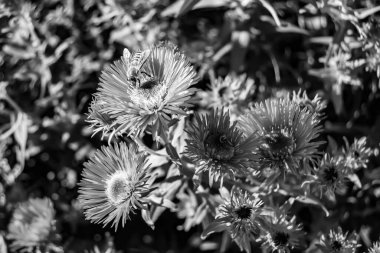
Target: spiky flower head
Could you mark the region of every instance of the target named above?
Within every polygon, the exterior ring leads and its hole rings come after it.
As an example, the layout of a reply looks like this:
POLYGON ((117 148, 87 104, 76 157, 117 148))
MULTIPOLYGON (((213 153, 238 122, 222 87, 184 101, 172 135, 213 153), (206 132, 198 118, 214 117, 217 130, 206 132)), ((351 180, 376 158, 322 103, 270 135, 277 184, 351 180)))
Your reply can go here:
POLYGON ((155 139, 168 128, 168 124, 174 119, 186 114, 186 108, 190 106, 190 98, 196 90, 189 87, 195 83, 196 72, 184 55, 178 51, 176 47, 167 43, 162 43, 149 49, 140 51, 135 53, 130 53, 126 48, 122 58, 103 71, 100 80, 100 87, 98 93, 102 98, 105 103, 101 112, 110 115, 117 132, 125 133, 134 135, 144 131, 148 126, 155 139))
POLYGON ((224 202, 217 208, 217 212, 216 219, 206 228, 202 234, 203 239, 210 234, 215 232, 228 231, 231 237, 237 244, 241 250, 245 250, 247 253, 251 253, 251 242, 257 240, 262 231, 262 225, 265 220, 263 214, 263 203, 257 195, 249 193, 241 189, 233 189, 230 194, 225 188, 221 188, 221 194, 224 202))
POLYGON ((252 134, 246 136, 236 127, 237 122, 232 123, 230 119, 229 112, 217 109, 206 115, 195 114, 195 123, 191 125, 191 129, 188 132, 188 138, 186 141, 187 145, 184 152, 196 165, 196 169, 195 176, 208 171, 210 185, 219 180, 222 186, 224 177, 235 178, 235 176, 243 176, 249 174, 252 163, 256 160, 255 151, 259 140, 252 134))
POLYGON ((207 91, 199 91, 198 95, 201 99, 200 104, 208 108, 213 108, 228 107, 231 113, 231 117, 237 117, 242 113, 242 109, 248 106, 250 96, 252 96, 254 91, 254 81, 245 75, 236 75, 228 74, 224 79, 220 77, 218 78, 213 78, 209 87, 211 89, 207 91))
POLYGON ((348 232, 344 233, 343 232, 340 226, 338 228, 334 230, 330 230, 329 234, 323 234, 320 239, 319 243, 315 245, 324 253, 354 253, 356 248, 360 246, 357 241, 357 237, 356 233, 351 233, 349 236, 348 232))
POLYGON ((380 253, 380 241, 376 241, 378 242, 374 242, 372 246, 368 251, 368 253, 380 253))
POLYGON ((303 185, 311 184, 320 195, 321 198, 323 194, 330 199, 334 199, 336 192, 342 192, 345 188, 346 185, 348 172, 344 165, 342 161, 339 157, 331 156, 329 154, 325 154, 323 158, 315 169, 317 174, 309 176, 310 180, 306 180, 303 185))
POLYGON ((297 103, 287 98, 275 98, 271 99, 267 99, 263 102, 257 103, 243 116, 239 122, 246 135, 255 134, 262 140, 262 144, 259 149, 259 167, 260 171, 269 171, 269 176, 276 176, 290 172, 296 175, 306 173, 299 168, 305 168, 308 166, 300 166, 316 162, 318 157, 318 147, 323 143, 315 140, 319 135, 322 130, 318 120, 305 108, 302 109, 297 103))
POLYGON ((291 98, 291 99, 297 103, 298 103, 301 108, 301 109, 306 108, 311 113, 315 115, 320 118, 323 114, 323 110, 327 107, 327 103, 317 94, 318 95, 315 95, 313 99, 310 99, 305 91, 301 92, 303 91, 301 89, 297 91, 299 92, 293 91, 291 98))
POLYGON ((344 136, 345 146, 343 149, 344 159, 344 165, 352 171, 361 168, 366 168, 369 158, 372 154, 372 150, 368 147, 366 147, 366 144, 367 138, 365 137, 358 139, 355 138, 353 143, 350 145, 347 139, 344 136))
POLYGON ((319 75, 330 85, 335 86, 335 90, 342 85, 346 84, 354 86, 361 86, 362 84, 361 80, 359 79, 355 70, 358 66, 363 64, 359 61, 352 60, 352 56, 350 52, 348 52, 338 49, 340 50, 335 50, 329 55, 327 55, 325 59, 321 60, 325 63, 326 67, 319 75))
POLYGON ((87 118, 87 122, 90 123, 90 127, 93 131, 93 135, 94 135, 100 132, 101 134, 101 139, 102 139, 107 136, 108 136, 110 141, 112 138, 116 133, 116 126, 113 125, 113 121, 111 117, 106 113, 104 112, 105 104, 101 99, 99 96, 95 96, 92 101, 89 109, 89 113, 87 118))
POLYGON ((138 209, 148 209, 149 195, 154 189, 152 185, 154 177, 148 174, 150 171, 145 156, 137 151, 136 147, 132 146, 129 149, 125 143, 116 144, 115 142, 114 146, 103 146, 101 150, 97 150, 90 160, 84 164, 84 169, 82 173, 82 179, 79 185, 79 200, 85 212, 86 219, 90 220, 95 223, 103 223, 105 227, 110 221, 117 230, 118 225, 121 221, 123 227, 129 217, 130 212, 134 212, 138 209))
POLYGON ((38 249, 42 250, 44 253, 57 248, 52 242, 57 239, 55 231, 55 221, 54 219, 55 213, 52 202, 47 198, 32 198, 27 201, 20 204, 15 210, 8 227, 8 233, 7 238, 13 241, 10 246, 13 251, 28 252, 34 252, 38 249))
POLYGON ((296 224, 296 216, 290 217, 280 208, 274 209, 273 215, 268 216, 266 230, 266 234, 263 239, 264 241, 262 246, 272 251, 272 252, 285 253, 291 252, 292 249, 302 246, 301 240, 304 234, 301 225, 296 224))

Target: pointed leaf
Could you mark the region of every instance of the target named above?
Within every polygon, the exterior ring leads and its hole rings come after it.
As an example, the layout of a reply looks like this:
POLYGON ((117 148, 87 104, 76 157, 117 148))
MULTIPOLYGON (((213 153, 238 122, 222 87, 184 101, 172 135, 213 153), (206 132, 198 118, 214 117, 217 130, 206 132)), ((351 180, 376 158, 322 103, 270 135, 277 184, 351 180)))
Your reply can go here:
POLYGON ((221 222, 220 220, 216 220, 210 224, 202 233, 201 235, 201 239, 205 239, 206 238, 211 234, 216 232, 220 232, 225 230, 229 228, 228 227, 225 222, 221 222))

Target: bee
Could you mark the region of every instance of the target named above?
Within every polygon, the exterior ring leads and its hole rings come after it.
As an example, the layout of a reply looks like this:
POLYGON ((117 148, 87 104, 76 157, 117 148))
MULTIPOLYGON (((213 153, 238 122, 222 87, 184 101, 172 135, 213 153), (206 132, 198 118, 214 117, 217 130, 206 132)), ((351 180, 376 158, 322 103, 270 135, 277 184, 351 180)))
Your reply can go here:
POLYGON ((123 53, 123 57, 126 62, 129 62, 129 67, 127 71, 127 76, 128 80, 132 81, 139 89, 140 85, 140 81, 139 76, 141 74, 147 75, 145 76, 151 77, 151 75, 150 75, 144 71, 141 70, 143 66, 149 57, 151 53, 151 50, 146 50, 138 52, 132 55, 130 51, 128 49, 124 49, 123 53))

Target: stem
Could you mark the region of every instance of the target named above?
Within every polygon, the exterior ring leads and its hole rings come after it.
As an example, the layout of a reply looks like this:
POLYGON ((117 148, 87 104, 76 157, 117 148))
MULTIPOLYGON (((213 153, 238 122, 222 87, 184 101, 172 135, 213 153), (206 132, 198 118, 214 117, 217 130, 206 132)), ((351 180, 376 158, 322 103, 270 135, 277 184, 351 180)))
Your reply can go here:
POLYGON ((167 154, 163 154, 159 153, 156 151, 146 146, 140 138, 136 137, 137 138, 133 138, 133 139, 139 147, 143 148, 144 150, 150 154, 158 156, 162 156, 170 159, 170 158, 167 154))

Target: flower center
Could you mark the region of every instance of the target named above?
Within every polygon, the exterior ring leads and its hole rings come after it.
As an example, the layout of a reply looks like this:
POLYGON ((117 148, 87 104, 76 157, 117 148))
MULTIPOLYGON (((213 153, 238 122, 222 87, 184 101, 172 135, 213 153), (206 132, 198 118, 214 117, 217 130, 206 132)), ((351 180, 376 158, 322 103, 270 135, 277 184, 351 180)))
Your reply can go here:
POLYGON ((131 182, 128 178, 128 174, 126 172, 122 171, 123 172, 118 172, 113 175, 107 182, 106 189, 106 194, 108 198, 111 202, 115 204, 119 204, 123 202, 131 196, 134 190, 134 188, 131 182))
POLYGON ((205 139, 204 143, 205 149, 208 155, 213 158, 215 159, 222 160, 226 160, 231 159, 234 155, 235 149, 231 142, 230 142, 225 134, 219 133, 209 133, 205 139))
POLYGON ((289 157, 294 150, 294 146, 295 144, 293 138, 286 133, 280 132, 272 132, 264 136, 265 143, 265 147, 269 150, 274 157, 278 159, 283 159, 289 157))
POLYGON ((286 246, 289 240, 289 234, 282 232, 276 232, 273 237, 273 241, 276 246, 286 246))
POLYGON ((331 247, 334 251, 339 251, 341 250, 343 246, 340 242, 335 240, 335 241, 332 242, 331 247))
POLYGON ((359 152, 355 150, 353 153, 354 158, 357 159, 360 157, 360 153, 359 152))
POLYGON ((227 91, 227 87, 223 87, 218 91, 219 97, 223 97, 223 96, 226 92, 227 91))
POLYGON ((252 208, 247 206, 242 206, 238 208, 234 211, 237 216, 241 219, 246 219, 250 218, 252 212, 252 208))
POLYGON ((323 179, 330 183, 334 183, 338 178, 338 173, 335 167, 336 166, 327 166, 324 170, 323 175, 323 179))

